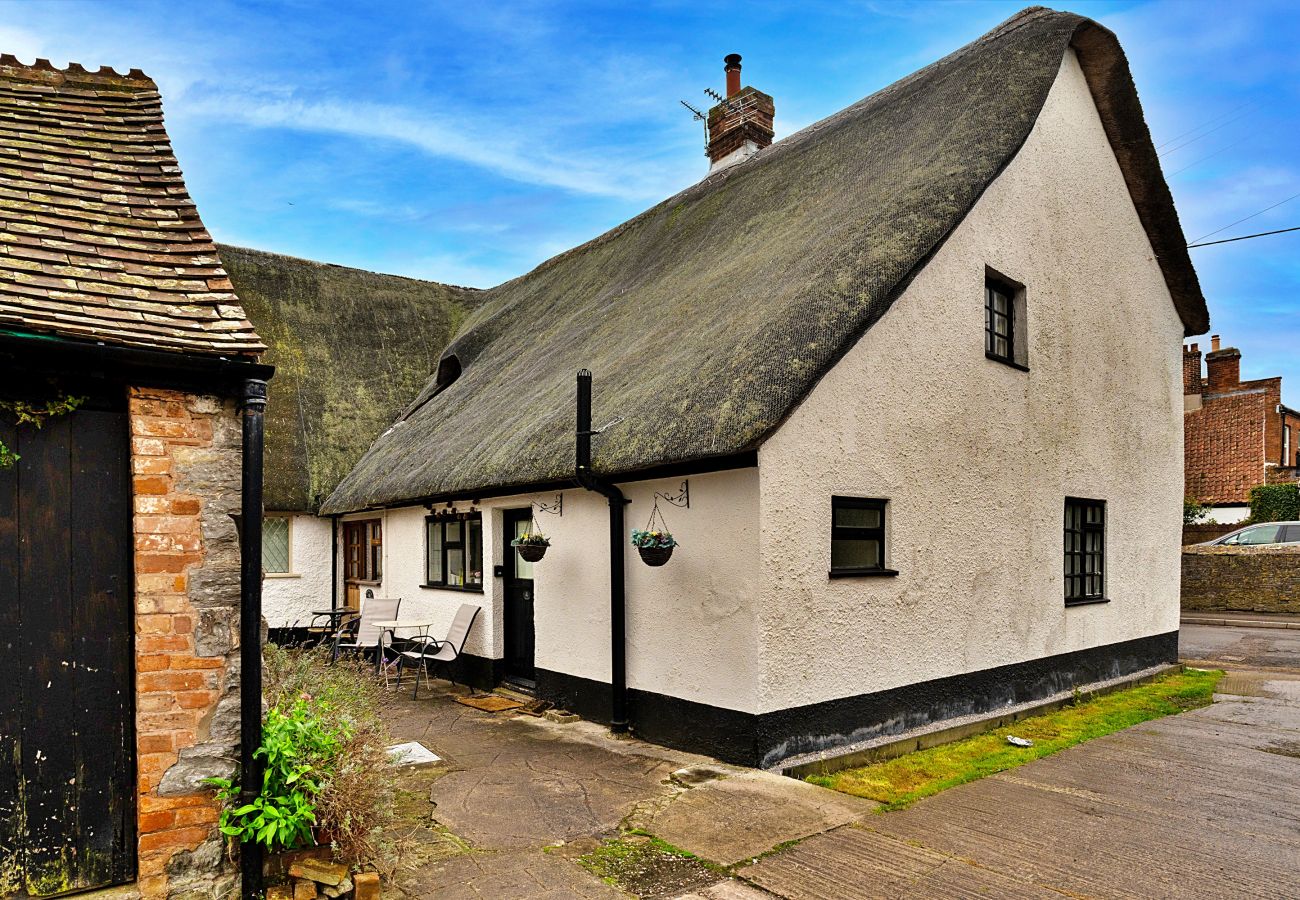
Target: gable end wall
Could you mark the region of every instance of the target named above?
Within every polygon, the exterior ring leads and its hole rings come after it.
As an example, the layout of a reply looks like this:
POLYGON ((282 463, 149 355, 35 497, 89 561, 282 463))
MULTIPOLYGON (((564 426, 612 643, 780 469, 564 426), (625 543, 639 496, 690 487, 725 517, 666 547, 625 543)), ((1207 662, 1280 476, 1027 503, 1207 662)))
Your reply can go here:
MULTIPOLYGON (((760 514, 765 595, 759 615, 760 708, 780 710, 1107 646, 1165 647, 1178 626, 1179 500, 1182 494, 1181 323, 1108 141, 1077 59, 1070 50, 1027 144, 895 304, 829 374, 760 451, 760 514), (897 577, 828 579, 830 498, 835 493, 889 499, 888 565, 900 571, 897 577), (1063 497, 1101 498, 1108 502, 1108 604, 1066 608, 1063 602, 1063 497), (1028 373, 984 358, 983 287, 986 266, 1027 285, 1028 373)), ((809 735, 811 743, 842 741, 851 735, 809 735)))

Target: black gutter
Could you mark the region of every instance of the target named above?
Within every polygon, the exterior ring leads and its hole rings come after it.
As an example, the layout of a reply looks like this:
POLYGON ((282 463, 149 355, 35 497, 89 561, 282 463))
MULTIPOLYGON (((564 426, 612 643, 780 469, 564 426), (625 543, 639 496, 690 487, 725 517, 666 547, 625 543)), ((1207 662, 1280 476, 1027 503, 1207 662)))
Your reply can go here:
POLYGON ((618 733, 628 731, 626 665, 625 529, 624 520, 625 507, 629 502, 618 487, 595 474, 591 467, 591 393, 592 373, 584 368, 577 373, 576 420, 576 460, 575 477, 582 488, 605 495, 609 504, 611 634, 611 730, 618 733))
MULTIPOLYGON (((240 805, 253 804, 262 792, 262 760, 255 754, 262 741, 262 659, 261 636, 262 608, 262 543, 264 416, 267 399, 267 383, 250 377, 244 381, 240 400, 242 424, 242 482, 240 543, 241 567, 240 646, 241 678, 240 805)), ((263 847, 254 840, 243 840, 240 847, 241 893, 244 900, 257 900, 263 896, 263 847)))

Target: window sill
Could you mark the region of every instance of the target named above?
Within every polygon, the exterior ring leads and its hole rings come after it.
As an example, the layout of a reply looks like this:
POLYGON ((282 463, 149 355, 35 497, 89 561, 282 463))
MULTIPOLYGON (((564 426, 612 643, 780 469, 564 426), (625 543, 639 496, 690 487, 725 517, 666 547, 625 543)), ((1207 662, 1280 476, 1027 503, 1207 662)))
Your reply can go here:
POLYGON ((1104 597, 1090 597, 1092 598, 1066 599, 1064 603, 1066 607, 1081 606, 1111 603, 1110 598, 1104 597))
POLYGON ((892 577, 900 574, 897 570, 882 568, 861 568, 855 569, 845 568, 843 569, 833 569, 828 572, 828 577, 832 579, 843 578, 870 577, 892 577))
POLYGON ((268 579, 296 579, 302 577, 301 573, 294 573, 290 572, 282 573, 275 573, 267 572, 263 575, 268 579))
POLYGON ((484 591, 482 585, 455 586, 440 584, 425 583, 418 586, 422 589, 433 590, 441 590, 468 593, 475 593, 482 594, 484 591))
POLYGON ((986 351, 986 359, 994 361, 1023 372, 1029 372, 1029 367, 1013 360, 998 356, 990 352, 986 351))

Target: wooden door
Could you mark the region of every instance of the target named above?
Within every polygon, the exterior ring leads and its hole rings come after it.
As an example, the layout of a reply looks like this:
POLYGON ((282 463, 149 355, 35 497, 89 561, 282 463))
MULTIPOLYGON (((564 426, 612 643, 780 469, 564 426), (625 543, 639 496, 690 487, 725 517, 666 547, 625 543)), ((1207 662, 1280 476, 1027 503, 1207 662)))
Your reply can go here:
POLYGON ((504 624, 505 650, 505 673, 508 680, 530 687, 535 684, 535 644, 533 564, 523 559, 515 548, 509 546, 509 541, 527 532, 531 518, 531 509, 505 510, 504 518, 507 540, 504 577, 505 595, 504 624))
POLYGON ((362 585, 377 585, 382 577, 382 522, 378 519, 344 522, 344 549, 345 605, 351 609, 359 609, 362 585))
POLYGON ((0 470, 0 896, 41 897, 128 882, 135 878, 136 832, 133 684, 132 537, 128 423, 123 396, 92 397, 74 413, 49 419, 41 429, 0 424, 0 438, 21 456, 15 467, 0 470))

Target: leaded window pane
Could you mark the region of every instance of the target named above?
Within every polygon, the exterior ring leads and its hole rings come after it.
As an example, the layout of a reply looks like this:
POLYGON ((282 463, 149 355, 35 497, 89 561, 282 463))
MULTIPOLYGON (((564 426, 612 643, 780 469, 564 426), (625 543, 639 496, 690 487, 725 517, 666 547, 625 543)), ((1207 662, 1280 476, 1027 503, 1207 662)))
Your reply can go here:
POLYGON ((264 572, 282 575, 290 572, 289 564, 290 560, 289 539, 290 523, 288 517, 278 516, 263 518, 262 543, 262 558, 264 572))

